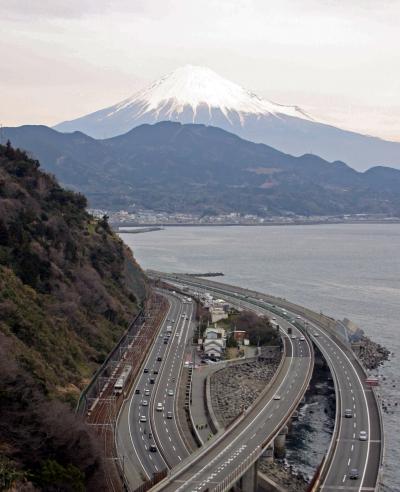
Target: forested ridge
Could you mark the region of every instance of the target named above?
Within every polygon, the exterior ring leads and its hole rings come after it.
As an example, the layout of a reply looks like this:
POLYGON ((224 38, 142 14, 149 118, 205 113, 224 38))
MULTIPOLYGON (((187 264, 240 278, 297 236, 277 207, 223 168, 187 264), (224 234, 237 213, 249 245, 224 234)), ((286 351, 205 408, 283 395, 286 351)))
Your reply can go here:
POLYGON ((39 162, 9 144, 0 147, 0 452, 0 489, 61 491, 84 490, 103 490, 102 466, 96 443, 86 425, 73 411, 80 392, 124 331, 139 308, 146 294, 145 276, 124 244, 109 228, 106 217, 98 221, 86 212, 86 198, 82 195, 63 189, 51 175, 41 172, 39 162))

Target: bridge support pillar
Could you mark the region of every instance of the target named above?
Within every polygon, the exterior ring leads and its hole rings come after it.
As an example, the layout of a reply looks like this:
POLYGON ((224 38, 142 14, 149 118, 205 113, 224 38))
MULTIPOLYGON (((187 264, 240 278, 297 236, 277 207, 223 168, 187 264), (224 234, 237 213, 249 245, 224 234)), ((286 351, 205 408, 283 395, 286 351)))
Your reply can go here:
POLYGON ((263 458, 268 462, 273 462, 274 460, 274 442, 272 441, 270 445, 266 448, 262 455, 263 458))
POLYGON ((242 492, 255 492, 257 491, 258 479, 258 461, 256 461, 252 467, 242 476, 241 481, 241 488, 242 492))
POLYGON ((276 458, 283 458, 285 455, 285 448, 286 436, 288 432, 288 427, 285 425, 276 437, 274 441, 274 454, 276 458))

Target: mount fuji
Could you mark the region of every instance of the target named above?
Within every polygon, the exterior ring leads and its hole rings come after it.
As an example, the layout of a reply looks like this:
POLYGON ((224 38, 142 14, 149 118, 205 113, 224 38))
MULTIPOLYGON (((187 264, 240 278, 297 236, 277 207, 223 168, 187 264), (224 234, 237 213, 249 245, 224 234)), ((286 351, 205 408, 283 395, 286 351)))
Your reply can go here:
POLYGON ((391 142, 374 137, 344 130, 315 120, 298 106, 290 106, 274 103, 264 99, 217 74, 209 68, 187 65, 176 70, 156 81, 146 88, 117 104, 73 120, 60 123, 54 127, 57 131, 66 132, 80 131, 95 138, 108 138, 122 134, 144 123, 153 124, 162 121, 174 121, 182 123, 196 123, 219 127, 254 142, 267 144, 292 155, 302 155, 306 153, 314 153, 330 161, 339 160, 346 162, 357 170, 365 170, 372 166, 383 165, 400 168, 400 142, 391 142))

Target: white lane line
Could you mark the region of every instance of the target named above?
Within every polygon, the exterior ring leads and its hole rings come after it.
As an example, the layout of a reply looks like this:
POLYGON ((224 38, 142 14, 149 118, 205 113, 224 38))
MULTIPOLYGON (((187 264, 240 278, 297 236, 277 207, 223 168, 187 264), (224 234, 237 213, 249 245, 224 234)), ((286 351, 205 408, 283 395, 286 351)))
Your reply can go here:
POLYGON ((343 477, 342 483, 343 482, 344 483, 346 479, 346 475, 347 477, 346 473, 343 477))

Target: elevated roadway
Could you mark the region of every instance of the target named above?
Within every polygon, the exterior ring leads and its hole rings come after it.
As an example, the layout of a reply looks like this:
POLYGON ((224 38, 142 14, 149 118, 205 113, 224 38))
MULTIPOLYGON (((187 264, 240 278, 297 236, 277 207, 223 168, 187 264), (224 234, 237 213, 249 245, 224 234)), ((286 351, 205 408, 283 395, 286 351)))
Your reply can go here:
MULTIPOLYGON (((272 383, 250 408, 239 417, 222 435, 218 436, 204 449, 200 449, 171 471, 167 480, 156 486, 153 490, 182 491, 204 491, 219 487, 223 490, 235 483, 245 471, 251 467, 283 427, 297 407, 307 389, 313 371, 313 349, 307 339, 301 340, 302 332, 289 321, 282 319, 281 324, 285 338, 285 356, 278 372, 272 383), (289 325, 293 328, 292 338, 286 334, 289 325)), ((265 314, 265 308, 248 303, 248 308, 265 314)), ((232 304, 238 304, 238 299, 232 299, 232 304)))
MULTIPOLYGON (((252 291, 202 279, 196 279, 179 276, 179 283, 196 288, 205 289, 214 294, 232 298, 244 306, 252 304, 288 319, 294 319, 301 314, 303 327, 321 351, 327 361, 334 378, 337 404, 335 428, 333 438, 322 467, 320 476, 314 490, 339 491, 373 491, 378 489, 383 457, 383 432, 379 404, 372 389, 365 384, 365 371, 353 352, 341 337, 304 316, 304 309, 293 307, 290 312, 283 300, 252 291), (360 440, 360 431, 366 431, 367 440, 360 440), (351 417, 345 417, 346 410, 351 412, 351 417), (357 469, 357 478, 351 477, 357 469), (280 303, 286 307, 280 308, 280 303)), ((177 281, 176 277, 168 276, 168 279, 177 281)))

